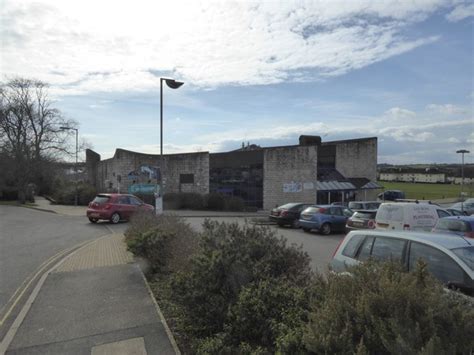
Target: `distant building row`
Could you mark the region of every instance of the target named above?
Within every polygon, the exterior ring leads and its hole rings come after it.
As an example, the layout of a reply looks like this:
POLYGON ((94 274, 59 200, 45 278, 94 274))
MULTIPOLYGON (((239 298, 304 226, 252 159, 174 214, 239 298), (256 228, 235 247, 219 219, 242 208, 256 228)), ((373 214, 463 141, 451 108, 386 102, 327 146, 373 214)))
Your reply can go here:
POLYGON ((323 142, 319 136, 301 136, 298 145, 264 148, 254 145, 243 145, 241 149, 223 153, 200 152, 181 154, 167 154, 160 161, 160 156, 140 153, 117 149, 113 158, 102 160, 98 154, 90 150, 86 151, 86 168, 89 181, 94 184, 99 191, 137 192, 163 180, 165 193, 176 192, 194 192, 202 194, 216 192, 243 198, 247 205, 268 210, 274 206, 289 202, 327 203, 339 201, 375 199, 380 186, 376 184, 377 164, 377 137, 369 138, 323 142))
MULTIPOLYGON (((408 168, 402 169, 393 168, 387 171, 379 171, 379 181, 396 182, 427 183, 442 183, 461 184, 462 178, 458 168, 456 171, 442 171, 438 169, 432 169, 428 168, 424 169, 410 169, 408 168)), ((470 184, 474 183, 474 167, 469 166, 465 168, 464 175, 464 184, 470 184)))

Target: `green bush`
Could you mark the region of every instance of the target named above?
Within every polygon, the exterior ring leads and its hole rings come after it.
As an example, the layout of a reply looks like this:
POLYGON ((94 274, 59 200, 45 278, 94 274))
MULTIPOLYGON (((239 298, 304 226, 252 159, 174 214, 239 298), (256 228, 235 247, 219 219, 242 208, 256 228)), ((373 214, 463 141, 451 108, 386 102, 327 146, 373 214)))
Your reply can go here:
POLYGON ((229 211, 243 211, 245 207, 245 204, 243 199, 239 197, 230 196, 230 197, 225 198, 225 209, 229 211))
POLYGON ((225 204, 226 206, 225 199, 225 195, 218 193, 210 193, 205 196, 205 198, 207 209, 217 211, 221 211, 225 210, 225 204))
POLYGON ((202 195, 197 193, 181 193, 182 204, 181 208, 186 209, 200 210, 204 209, 205 205, 205 203, 204 199, 202 195))
POLYGON ((132 219, 129 227, 125 233, 125 240, 129 250, 134 254, 146 258, 149 266, 152 273, 159 273, 176 272, 186 270, 189 266, 190 258, 197 249, 198 237, 194 231, 179 217, 175 216, 158 216, 147 214, 137 214, 132 219))
POLYGON ((172 283, 176 301, 183 309, 182 329, 196 339, 198 349, 204 352, 219 345, 219 339, 211 339, 217 335, 225 340, 224 346, 235 350, 247 345, 253 348, 266 347, 271 350, 278 337, 282 336, 279 330, 292 328, 294 323, 288 322, 297 318, 296 324, 302 324, 300 317, 304 312, 299 313, 292 309, 300 304, 298 294, 307 295, 303 290, 309 285, 312 275, 307 254, 297 247, 287 245, 285 239, 277 238, 271 229, 256 226, 220 223, 207 220, 204 224, 204 231, 201 236, 200 251, 194 258, 189 272, 176 275, 172 283), (265 324, 272 324, 272 329, 259 332, 255 330, 265 324), (250 324, 245 325, 245 319, 251 314, 255 315, 250 324), (285 318, 285 314, 290 314, 294 317, 285 318), (258 313, 254 310, 264 305, 258 313))
MULTIPOLYGON (((56 184, 54 193, 52 197, 58 204, 69 205, 74 205, 75 201, 76 190, 75 185, 72 181, 71 183, 56 184)), ((78 183, 77 187, 78 201, 78 205, 86 205, 93 200, 97 192, 94 186, 86 183, 78 183)))
POLYGON ((351 275, 328 275, 327 282, 320 283, 320 295, 313 300, 309 324, 305 333, 304 340, 308 351, 315 353, 354 353, 357 349, 358 353, 383 354, 427 354, 432 353, 443 354, 470 353, 474 348, 474 309, 472 300, 445 291, 441 285, 429 275, 425 264, 420 264, 414 273, 405 273, 400 265, 395 263, 377 264, 373 262, 351 269, 351 275))
POLYGON ((181 209, 183 204, 182 202, 182 198, 181 194, 177 193, 167 193, 163 195, 163 200, 164 208, 167 209, 176 210, 181 209))

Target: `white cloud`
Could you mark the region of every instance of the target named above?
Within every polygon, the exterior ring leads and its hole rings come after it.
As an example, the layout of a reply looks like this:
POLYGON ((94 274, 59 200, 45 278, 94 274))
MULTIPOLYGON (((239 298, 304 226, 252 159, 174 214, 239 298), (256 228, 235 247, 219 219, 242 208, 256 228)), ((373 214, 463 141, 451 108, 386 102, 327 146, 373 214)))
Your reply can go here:
POLYGON ((467 112, 467 110, 461 107, 451 104, 430 104, 425 108, 429 111, 439 114, 446 115, 463 114, 467 112))
POLYGON ((212 87, 225 84, 268 84, 291 80, 296 81, 313 80, 345 73, 411 50, 422 45, 436 41, 438 37, 407 38, 404 33, 408 25, 424 19, 446 4, 442 0, 365 2, 361 1, 332 1, 268 2, 264 1, 244 2, 235 1, 213 2, 177 1, 173 2, 125 1, 91 1, 71 2, 47 0, 40 1, 3 1, 0 13, 0 34, 2 41, 2 73, 36 77, 52 83, 56 95, 79 94, 96 91, 139 91, 156 90, 159 82, 154 74, 170 75, 182 79, 192 86, 212 87))
POLYGON ((469 17, 474 16, 474 4, 462 4, 453 9, 446 17, 449 21, 453 22, 457 22, 464 19, 469 17))

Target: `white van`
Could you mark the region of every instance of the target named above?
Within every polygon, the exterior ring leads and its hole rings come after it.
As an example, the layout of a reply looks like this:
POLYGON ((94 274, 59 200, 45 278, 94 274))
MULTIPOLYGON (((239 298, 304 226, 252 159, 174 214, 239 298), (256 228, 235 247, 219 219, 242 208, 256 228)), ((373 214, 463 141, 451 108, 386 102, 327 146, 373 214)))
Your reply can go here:
POLYGON ((377 212, 375 219, 375 229, 392 230, 403 230, 426 231, 430 231, 435 225, 439 218, 450 216, 449 212, 434 204, 422 203, 390 202, 392 203, 382 203, 377 212))

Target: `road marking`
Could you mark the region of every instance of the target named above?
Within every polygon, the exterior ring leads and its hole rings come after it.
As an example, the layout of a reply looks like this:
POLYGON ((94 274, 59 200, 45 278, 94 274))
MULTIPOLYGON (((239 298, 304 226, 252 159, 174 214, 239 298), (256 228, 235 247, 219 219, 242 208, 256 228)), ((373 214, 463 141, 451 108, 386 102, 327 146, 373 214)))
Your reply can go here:
POLYGON ((61 265, 70 257, 89 245, 102 239, 110 235, 108 234, 94 240, 90 240, 79 244, 72 248, 75 250, 60 260, 58 262, 42 275, 25 304, 23 306, 7 333, 0 344, 0 354, 5 354, 8 348, 21 325, 38 294, 46 279, 49 275, 52 272, 61 265), (78 247, 75 249, 73 248, 78 247))

